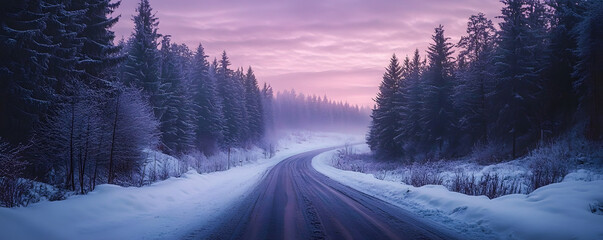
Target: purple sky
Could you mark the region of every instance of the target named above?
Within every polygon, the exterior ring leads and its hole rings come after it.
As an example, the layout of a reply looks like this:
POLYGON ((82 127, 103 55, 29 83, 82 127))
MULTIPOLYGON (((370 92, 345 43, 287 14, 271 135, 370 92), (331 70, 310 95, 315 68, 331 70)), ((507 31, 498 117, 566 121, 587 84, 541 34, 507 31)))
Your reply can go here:
MULTIPOLYGON (((212 59, 226 49, 234 67, 252 65, 260 82, 268 82, 276 90, 295 88, 299 92, 321 95, 327 94, 330 98, 367 106, 372 106, 382 75, 392 53, 396 53, 401 58, 412 53, 416 47, 424 55, 434 29, 439 23, 444 25, 446 34, 455 44, 464 35, 467 20, 470 15, 483 11, 490 20, 499 15, 502 4, 497 0, 390 0, 306 0, 222 1, 190 0, 149 0, 159 20, 159 33, 171 35, 174 42, 187 44, 193 50, 201 42, 212 59)), ((138 0, 122 0, 121 7, 115 12, 123 17, 114 28, 117 38, 129 37, 133 27, 131 17, 135 11, 138 0)))

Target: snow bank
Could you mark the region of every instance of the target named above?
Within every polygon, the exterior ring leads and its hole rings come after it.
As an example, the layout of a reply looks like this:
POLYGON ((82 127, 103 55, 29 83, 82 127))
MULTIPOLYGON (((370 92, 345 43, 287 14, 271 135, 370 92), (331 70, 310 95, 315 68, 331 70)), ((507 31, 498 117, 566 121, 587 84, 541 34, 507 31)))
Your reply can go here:
POLYGON ((211 227, 215 220, 236 201, 245 197, 271 167, 289 156, 310 150, 341 145, 346 142, 357 141, 362 137, 339 134, 315 133, 304 132, 292 134, 278 143, 280 147, 274 158, 257 160, 257 162, 233 168, 227 171, 204 174, 189 171, 180 178, 172 178, 143 187, 121 187, 107 184, 101 185, 87 195, 70 196, 67 200, 52 202, 39 202, 28 207, 12 209, 0 208, 0 239, 176 239, 181 238, 191 231, 211 227))
POLYGON ((426 217, 442 223, 470 238, 483 239, 499 238, 504 239, 603 239, 603 216, 600 211, 603 207, 603 181, 567 181, 542 187, 529 194, 514 194, 492 199, 482 196, 471 196, 449 191, 444 186, 429 185, 417 188, 402 183, 378 180, 370 174, 339 170, 329 165, 336 151, 329 151, 314 158, 312 164, 318 171, 333 179, 358 190, 399 206, 415 212, 420 216, 426 217))

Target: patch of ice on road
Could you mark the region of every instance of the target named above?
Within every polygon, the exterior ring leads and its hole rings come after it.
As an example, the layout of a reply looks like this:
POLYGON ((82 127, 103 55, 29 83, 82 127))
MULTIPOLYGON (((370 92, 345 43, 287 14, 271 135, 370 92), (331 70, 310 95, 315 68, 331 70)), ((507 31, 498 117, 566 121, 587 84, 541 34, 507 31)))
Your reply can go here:
POLYGON ((369 174, 341 170, 328 165, 336 151, 331 151, 319 155, 313 159, 312 165, 318 171, 333 179, 358 190, 414 212, 420 216, 443 224, 470 238, 485 239, 495 238, 508 239, 603 239, 603 215, 596 213, 603 208, 603 180, 586 182, 579 180, 584 176, 590 176, 584 172, 578 172, 571 176, 572 181, 566 181, 542 187, 529 194, 514 194, 492 199, 482 196, 471 196, 450 191, 442 186, 429 185, 417 188, 403 183, 379 180, 369 174))

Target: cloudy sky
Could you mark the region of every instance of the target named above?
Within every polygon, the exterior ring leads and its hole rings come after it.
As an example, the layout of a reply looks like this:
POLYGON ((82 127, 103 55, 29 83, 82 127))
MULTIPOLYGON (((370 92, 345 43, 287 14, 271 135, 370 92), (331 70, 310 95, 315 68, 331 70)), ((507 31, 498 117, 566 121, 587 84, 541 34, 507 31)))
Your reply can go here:
MULTIPOLYGON (((464 33, 468 16, 481 12, 491 19, 499 15, 502 4, 497 0, 280 0, 251 1, 247 0, 225 1, 189 0, 149 0, 159 20, 159 33, 171 35, 174 42, 187 44, 193 50, 201 42, 212 59, 226 50, 234 66, 252 66, 260 82, 268 82, 276 90, 295 88, 299 92, 321 95, 325 94, 334 99, 367 106, 371 106, 384 70, 393 52, 402 57, 409 55, 417 48, 424 55, 434 28, 439 24, 444 25, 445 33, 455 44, 464 33)), ((113 28, 118 39, 129 37, 133 27, 132 19, 138 0, 123 0, 114 15, 121 14, 121 20, 113 28)))

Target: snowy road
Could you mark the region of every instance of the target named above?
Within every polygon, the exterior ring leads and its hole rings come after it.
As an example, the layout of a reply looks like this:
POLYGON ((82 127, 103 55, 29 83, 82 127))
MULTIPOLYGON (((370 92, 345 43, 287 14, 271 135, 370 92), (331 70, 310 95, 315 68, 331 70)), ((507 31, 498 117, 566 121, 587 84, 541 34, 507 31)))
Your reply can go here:
POLYGON ((188 239, 204 238, 217 239, 452 239, 457 238, 440 230, 432 224, 419 219, 411 213, 334 181, 318 172, 312 167, 311 162, 313 157, 327 150, 323 149, 300 154, 287 158, 273 168, 248 197, 224 219, 223 224, 209 236, 196 236, 192 234, 188 239))

